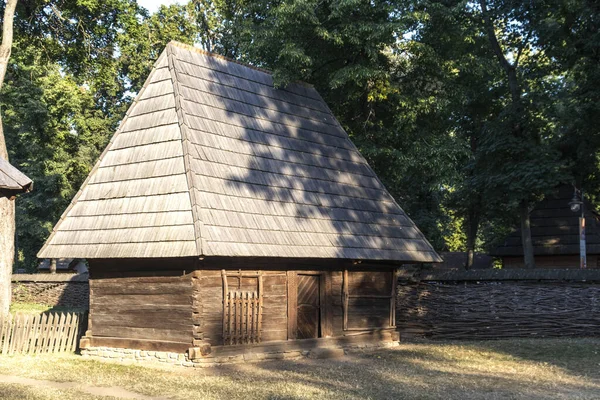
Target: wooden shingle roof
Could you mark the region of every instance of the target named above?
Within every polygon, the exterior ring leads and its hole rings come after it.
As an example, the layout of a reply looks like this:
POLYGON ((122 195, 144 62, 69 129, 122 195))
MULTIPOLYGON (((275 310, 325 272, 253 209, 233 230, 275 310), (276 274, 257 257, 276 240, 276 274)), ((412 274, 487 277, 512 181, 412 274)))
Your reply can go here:
POLYGON ((0 157, 0 196, 11 198, 20 193, 23 193, 31 191, 34 183, 26 176, 4 159, 0 157))
MULTIPOLYGON (((580 213, 571 212, 569 204, 573 196, 573 188, 569 186, 561 186, 552 194, 536 205, 530 214, 531 232, 533 247, 535 255, 579 255, 579 221, 580 213)), ((600 231, 599 216, 595 212, 592 204, 585 199, 584 203, 586 230, 586 254, 600 254, 600 231)), ((494 256, 522 256, 523 252, 520 229, 517 229, 507 237, 503 243, 490 253, 494 256)))
POLYGON ((421 233, 389 194, 315 90, 303 84, 293 84, 283 89, 274 89, 271 74, 172 41, 156 62, 150 75, 107 148, 38 255, 42 258, 76 257, 89 258, 224 256, 331 258, 428 262, 439 261, 439 257, 421 233))

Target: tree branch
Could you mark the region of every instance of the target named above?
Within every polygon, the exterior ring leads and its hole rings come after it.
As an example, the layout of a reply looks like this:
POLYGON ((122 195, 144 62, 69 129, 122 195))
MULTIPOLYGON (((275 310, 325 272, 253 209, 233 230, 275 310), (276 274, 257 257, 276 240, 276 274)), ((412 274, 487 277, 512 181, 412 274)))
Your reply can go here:
POLYGON ((485 28, 493 51, 498 59, 502 67, 507 71, 514 68, 514 67, 506 58, 498 41, 495 31, 494 24, 492 18, 489 14, 487 7, 487 0, 480 0, 479 2, 482 12, 484 23, 485 28))
POLYGON ((516 68, 517 68, 519 64, 519 61, 524 49, 527 47, 527 44, 532 34, 532 31, 529 31, 526 36, 524 42, 523 40, 523 44, 518 50, 517 56, 513 64, 515 69, 516 68))

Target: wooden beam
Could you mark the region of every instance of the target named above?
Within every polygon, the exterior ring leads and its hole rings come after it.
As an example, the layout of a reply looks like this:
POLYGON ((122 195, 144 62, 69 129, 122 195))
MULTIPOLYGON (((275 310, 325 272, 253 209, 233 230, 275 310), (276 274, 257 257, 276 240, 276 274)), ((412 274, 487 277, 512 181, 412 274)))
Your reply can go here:
POLYGON ((333 315, 332 292, 332 275, 331 271, 325 271, 322 276, 324 279, 324 297, 322 300, 324 304, 323 305, 325 308, 323 326, 323 337, 329 337, 333 336, 333 315))
MULTIPOLYGON (((227 277, 227 273, 223 268, 222 273, 222 282, 223 292, 222 299, 223 305, 222 310, 222 341, 224 345, 227 334, 227 330, 228 330, 226 325, 228 321, 226 319, 226 315, 228 315, 228 298, 229 294, 227 277)), ((232 321, 229 321, 230 326, 232 321)))
POLYGON ((395 269, 392 274, 392 279, 390 303, 390 327, 396 327, 396 294, 398 282, 398 269, 395 269))
POLYGON ((380 329, 368 331, 352 333, 345 336, 338 337, 298 340, 276 341, 264 343, 257 345, 212 346, 212 355, 218 357, 251 353, 259 353, 278 352, 302 350, 308 350, 316 348, 329 347, 340 347, 354 345, 364 343, 375 343, 392 341, 392 329, 380 329))
POLYGON ((343 303, 343 330, 348 330, 348 302, 349 298, 348 287, 348 271, 346 268, 343 272, 343 285, 342 289, 343 303))
POLYGON ((297 335, 297 275, 296 271, 287 271, 287 312, 288 332, 287 336, 288 340, 292 340, 296 339, 297 335))
POLYGON ((117 338, 113 337, 90 337, 91 347, 105 347, 116 348, 133 349, 151 351, 157 351, 181 353, 185 353, 188 348, 192 347, 192 343, 164 341, 156 341, 140 339, 117 338))

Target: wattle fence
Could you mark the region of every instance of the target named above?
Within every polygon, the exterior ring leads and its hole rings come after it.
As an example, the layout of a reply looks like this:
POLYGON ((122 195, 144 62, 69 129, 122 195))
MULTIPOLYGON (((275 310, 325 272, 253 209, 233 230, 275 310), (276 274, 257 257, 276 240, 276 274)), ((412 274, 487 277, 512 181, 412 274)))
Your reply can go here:
POLYGON ((416 336, 434 339, 494 339, 511 338, 600 336, 600 270, 480 270, 466 271, 446 270, 434 271, 417 270, 404 272, 400 276, 398 289, 396 322, 401 334, 405 338, 416 336))
POLYGON ((30 314, 20 313, 8 315, 4 318, 0 317, 0 354, 10 355, 66 352, 75 352, 78 347, 78 342, 85 328, 86 313, 71 313, 49 312, 41 314, 30 314))

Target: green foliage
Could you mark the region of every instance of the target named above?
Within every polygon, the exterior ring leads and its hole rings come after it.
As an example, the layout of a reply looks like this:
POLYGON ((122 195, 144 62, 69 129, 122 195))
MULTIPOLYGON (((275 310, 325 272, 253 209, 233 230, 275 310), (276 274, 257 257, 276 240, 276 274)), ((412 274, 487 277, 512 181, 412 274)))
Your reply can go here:
POLYGON ((35 255, 93 165, 165 45, 173 39, 272 70, 278 87, 300 79, 315 86, 389 190, 438 250, 466 250, 469 228, 476 225, 475 248, 490 249, 517 223, 516 210, 520 200, 536 201, 560 182, 581 184, 595 199, 600 197, 600 134, 596 118, 600 111, 600 13, 597 4, 585 0, 520 2, 488 0, 487 4, 503 54, 515 65, 522 100, 515 106, 507 76, 491 46, 478 2, 419 0, 374 1, 352 0, 195 0, 185 5, 164 6, 151 15, 133 0, 36 0, 19 3, 15 25, 15 45, 0 103, 12 162, 35 180, 35 192, 17 199, 18 267, 32 270, 36 264, 35 255))
POLYGON ((15 267, 33 270, 36 264, 35 256, 49 232, 87 175, 114 128, 114 122, 107 118, 97 104, 91 90, 76 83, 72 76, 66 75, 56 63, 49 62, 39 55, 36 47, 19 40, 15 45, 15 49, 1 101, 4 112, 4 124, 12 161, 35 181, 35 190, 27 196, 20 197, 17 201, 17 246, 20 253, 15 267))

